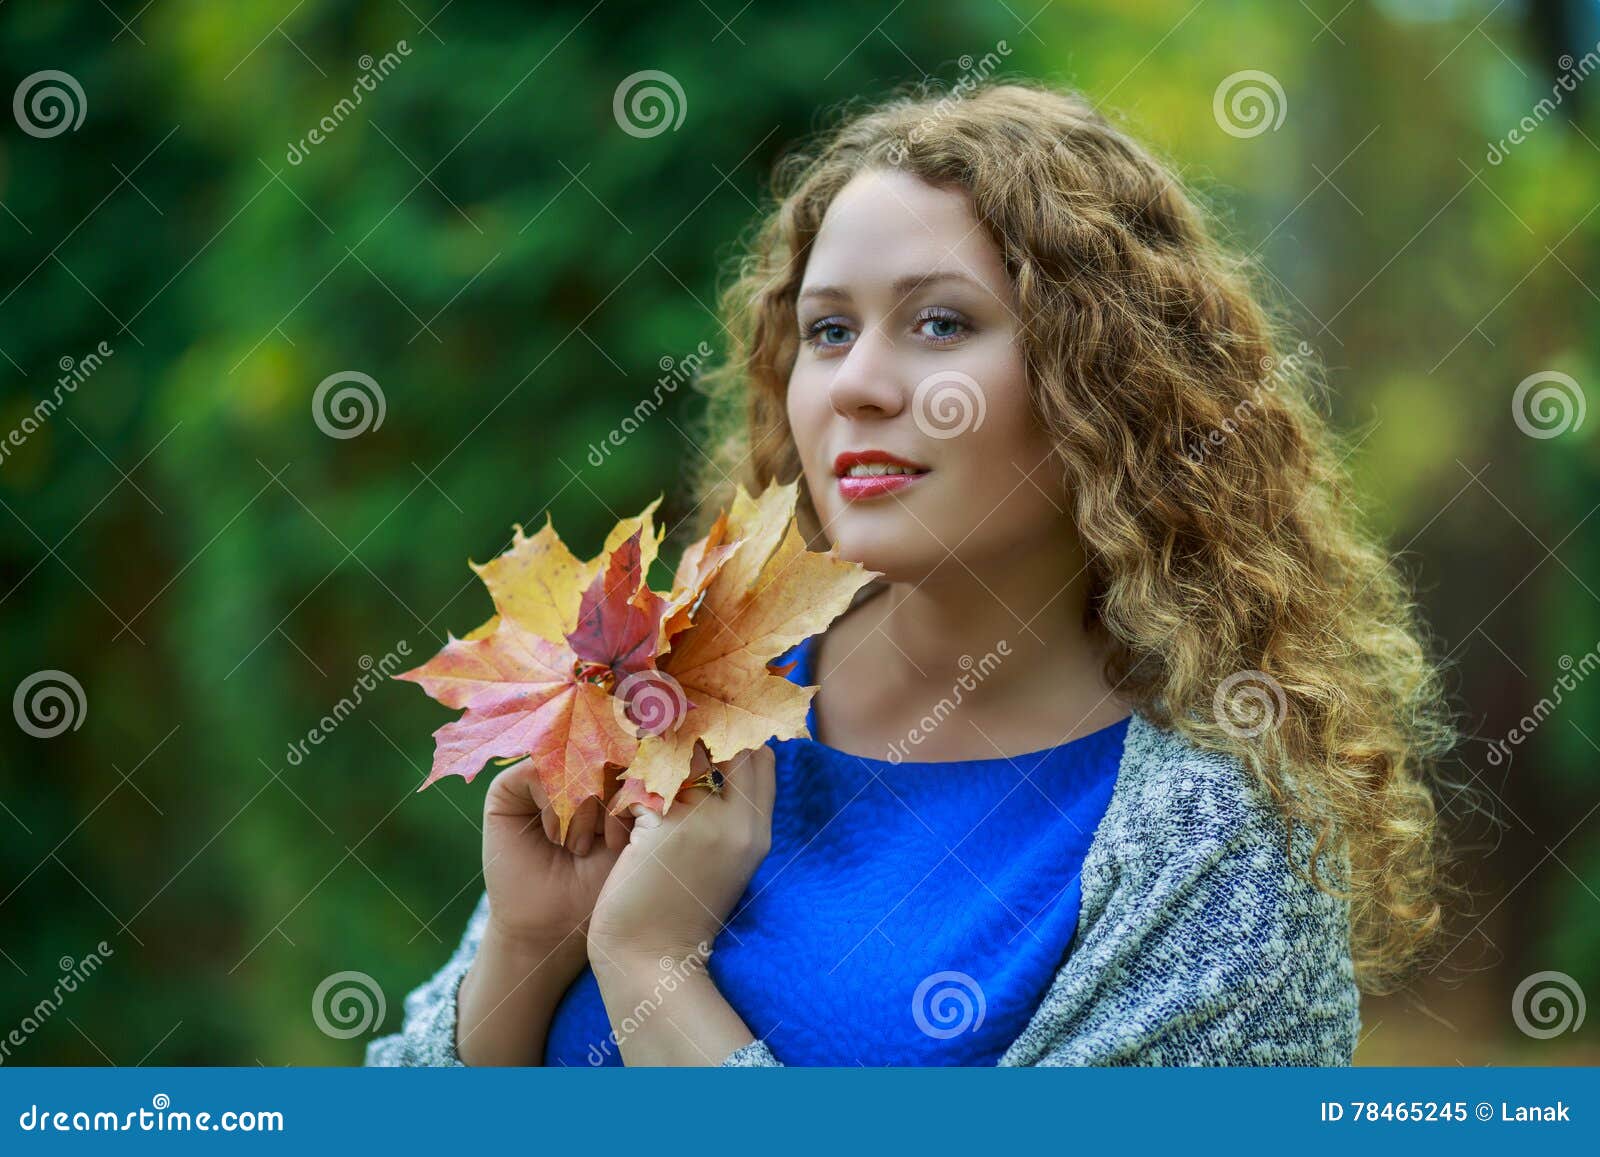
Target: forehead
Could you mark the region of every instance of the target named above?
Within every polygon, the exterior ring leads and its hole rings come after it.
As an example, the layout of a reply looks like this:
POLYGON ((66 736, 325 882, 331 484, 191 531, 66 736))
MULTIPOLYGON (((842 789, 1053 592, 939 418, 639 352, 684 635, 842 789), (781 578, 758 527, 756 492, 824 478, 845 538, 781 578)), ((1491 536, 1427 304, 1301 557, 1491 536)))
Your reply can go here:
POLYGON ((1000 296, 1007 291, 1008 283, 999 249, 977 220, 964 190, 936 187, 904 172, 876 170, 857 175, 840 191, 829 206, 808 258, 803 288, 816 285, 841 286, 864 292, 890 284, 902 276, 941 272, 964 273, 1000 296))

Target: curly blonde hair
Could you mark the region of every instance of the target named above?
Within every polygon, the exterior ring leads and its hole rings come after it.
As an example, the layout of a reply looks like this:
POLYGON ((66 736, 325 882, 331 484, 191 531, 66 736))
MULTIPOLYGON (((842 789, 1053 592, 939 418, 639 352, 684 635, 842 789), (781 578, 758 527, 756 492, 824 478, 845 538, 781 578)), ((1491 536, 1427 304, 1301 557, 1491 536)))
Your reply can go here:
MULTIPOLYGON (((1238 759, 1265 783, 1284 815, 1315 832, 1310 880, 1351 903, 1353 965, 1363 990, 1384 993, 1402 985, 1436 944, 1452 886, 1430 773, 1456 736, 1405 585, 1380 544, 1353 516, 1341 445, 1314 403, 1320 376, 1304 342, 1288 353, 1287 327, 1260 305, 1250 265, 1214 241, 1205 215, 1168 166, 1102 116, 1082 94, 1027 82, 985 83, 958 96, 917 88, 853 116, 777 166, 777 194, 721 298, 729 355, 703 378, 715 455, 702 479, 702 509, 713 509, 731 479, 755 486, 798 476, 801 462, 787 424, 784 393, 797 350, 796 300, 809 251, 832 199, 862 170, 898 168, 937 186, 962 189, 1001 252, 1016 292, 1033 403, 1065 466, 1077 529, 1089 559, 1091 622, 1108 642, 1107 678, 1146 718, 1238 759), (1317 870, 1325 849, 1338 867, 1331 881, 1317 870)), ((814 543, 821 530, 806 498, 800 516, 814 543)))

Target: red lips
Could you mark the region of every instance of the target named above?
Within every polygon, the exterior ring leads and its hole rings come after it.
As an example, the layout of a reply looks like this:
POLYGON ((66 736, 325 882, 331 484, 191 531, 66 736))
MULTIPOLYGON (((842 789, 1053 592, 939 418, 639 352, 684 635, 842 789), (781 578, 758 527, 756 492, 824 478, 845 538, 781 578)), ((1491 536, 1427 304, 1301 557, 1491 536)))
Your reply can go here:
POLYGON ((842 476, 852 467, 859 464, 872 464, 879 463, 904 467, 925 473, 928 468, 921 464, 879 449, 867 449, 859 451, 847 451, 839 454, 835 459, 834 468, 836 476, 842 476))
POLYGON ((928 473, 928 467, 881 449, 841 452, 834 461, 834 470, 842 497, 849 501, 863 500, 902 490, 915 484, 928 473), (881 464, 902 467, 915 473, 851 476, 848 473, 852 467, 865 464, 881 464))

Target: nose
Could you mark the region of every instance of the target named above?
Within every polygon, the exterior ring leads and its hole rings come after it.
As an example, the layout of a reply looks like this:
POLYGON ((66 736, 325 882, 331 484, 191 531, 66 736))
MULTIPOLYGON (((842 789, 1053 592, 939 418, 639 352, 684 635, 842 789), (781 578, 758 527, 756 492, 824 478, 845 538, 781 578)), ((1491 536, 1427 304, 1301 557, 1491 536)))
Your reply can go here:
POLYGON ((905 406, 905 394, 897 369, 893 343, 873 327, 861 333, 839 365, 829 385, 829 399, 834 411, 845 418, 889 418, 899 413, 905 406))

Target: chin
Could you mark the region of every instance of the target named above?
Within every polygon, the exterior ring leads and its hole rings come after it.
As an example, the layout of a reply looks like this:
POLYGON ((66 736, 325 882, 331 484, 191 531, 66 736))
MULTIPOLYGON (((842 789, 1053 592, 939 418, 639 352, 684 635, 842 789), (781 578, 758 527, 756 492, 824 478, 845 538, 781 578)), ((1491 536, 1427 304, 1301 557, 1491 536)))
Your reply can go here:
POLYGON ((937 567, 947 553, 930 537, 929 532, 903 511, 873 512, 874 517, 866 517, 864 512, 846 509, 835 516, 827 535, 840 558, 858 563, 870 570, 881 573, 886 581, 895 583, 919 581, 937 567))

